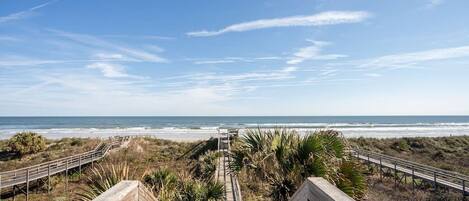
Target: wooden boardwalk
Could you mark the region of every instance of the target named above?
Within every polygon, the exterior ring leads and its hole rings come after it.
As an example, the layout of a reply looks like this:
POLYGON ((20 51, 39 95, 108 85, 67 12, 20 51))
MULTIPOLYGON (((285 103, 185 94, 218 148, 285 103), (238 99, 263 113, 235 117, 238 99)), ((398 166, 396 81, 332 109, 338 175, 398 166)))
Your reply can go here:
POLYGON ((81 173, 81 169, 83 165, 89 164, 101 159, 112 149, 126 143, 129 139, 129 137, 122 137, 118 139, 114 139, 104 143, 100 143, 94 150, 71 156, 47 162, 23 168, 4 172, 0 172, 0 197, 2 194, 2 190, 11 187, 14 195, 16 188, 21 185, 24 185, 25 189, 26 199, 28 199, 29 190, 30 186, 30 182, 42 179, 47 179, 48 186, 50 186, 50 176, 64 172, 67 174, 69 170, 76 169, 81 173))
POLYGON ((407 177, 411 179, 413 189, 417 185, 416 178, 424 182, 432 184, 435 189, 440 188, 444 188, 461 192, 463 199, 469 195, 469 186, 468 188, 469 177, 458 173, 440 169, 417 163, 382 154, 361 150, 352 150, 352 156, 364 161, 370 165, 373 165, 379 168, 380 175, 384 173, 386 169, 388 174, 393 174, 396 185, 403 180, 406 181, 407 177))
POLYGON ((216 171, 216 178, 219 182, 223 184, 225 188, 225 197, 224 195, 226 201, 242 201, 241 193, 238 181, 236 175, 232 174, 229 169, 229 164, 231 160, 230 151, 230 136, 234 133, 228 130, 225 132, 220 132, 218 138, 218 150, 221 154, 221 157, 219 158, 218 165, 216 171))

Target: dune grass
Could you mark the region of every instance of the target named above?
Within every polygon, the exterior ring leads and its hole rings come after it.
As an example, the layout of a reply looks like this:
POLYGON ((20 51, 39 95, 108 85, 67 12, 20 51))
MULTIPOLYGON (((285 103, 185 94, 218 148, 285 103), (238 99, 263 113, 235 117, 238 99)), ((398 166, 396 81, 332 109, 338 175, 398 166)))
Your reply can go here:
POLYGON ((469 176, 469 136, 452 136, 448 137, 437 137, 399 138, 384 139, 364 138, 353 138, 348 140, 352 146, 359 147, 363 149, 377 152, 389 155, 439 168, 464 174, 469 176))
POLYGON ((59 140, 46 140, 46 149, 34 154, 30 154, 23 156, 13 152, 8 151, 7 140, 0 140, 0 171, 6 171, 16 169, 33 165, 57 159, 73 155, 91 150, 95 148, 99 144, 100 140, 91 138, 63 138, 59 140))
MULTIPOLYGON (((469 136, 452 136, 450 137, 445 137, 427 138, 423 137, 413 138, 396 138, 386 139, 360 138, 348 139, 351 146, 357 147, 412 161, 447 170, 458 172, 469 176, 469 136)), ((373 201, 411 200, 461 200, 461 193, 451 192, 432 192, 432 187, 430 186, 425 190, 421 190, 412 191, 411 185, 399 185, 396 190, 394 186, 394 181, 391 177, 382 179, 376 174, 368 174, 367 181, 369 191, 364 200, 373 201)))

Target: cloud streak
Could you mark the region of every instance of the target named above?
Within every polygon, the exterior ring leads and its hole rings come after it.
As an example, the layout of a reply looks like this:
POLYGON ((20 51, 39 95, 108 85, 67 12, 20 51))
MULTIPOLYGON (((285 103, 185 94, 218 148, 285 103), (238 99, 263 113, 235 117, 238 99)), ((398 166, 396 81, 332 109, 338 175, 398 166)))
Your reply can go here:
POLYGON ((426 5, 425 7, 428 8, 433 8, 438 6, 444 3, 444 0, 429 0, 429 1, 426 5))
POLYGON ((212 59, 187 59, 189 60, 193 60, 193 64, 201 65, 202 64, 220 64, 233 63, 246 62, 248 63, 253 62, 257 62, 261 61, 266 62, 264 61, 281 60, 285 58, 280 57, 270 56, 268 57, 254 57, 250 58, 244 57, 228 57, 212 59))
POLYGON ((359 65, 360 68, 367 68, 376 69, 389 68, 393 69, 406 68, 411 68, 420 63, 424 62, 442 60, 460 58, 465 57, 469 57, 469 46, 462 46, 458 47, 442 48, 415 52, 398 54, 390 55, 383 56, 368 60, 359 65))
POLYGON ((324 47, 330 44, 328 42, 320 41, 309 41, 313 43, 312 45, 305 47, 301 48, 296 52, 294 53, 292 58, 286 62, 288 63, 286 64, 298 64, 308 60, 332 60, 340 58, 347 57, 347 55, 337 54, 322 54, 321 52, 323 47, 324 47))
POLYGON ((105 49, 111 49, 119 52, 126 55, 130 58, 132 58, 138 61, 146 62, 163 63, 168 63, 168 60, 148 51, 140 49, 131 48, 124 46, 112 43, 106 41, 90 35, 82 34, 71 33, 57 30, 49 30, 58 35, 76 42, 78 42, 89 46, 102 48, 105 49))
POLYGON ((210 31, 204 30, 185 33, 189 36, 198 37, 203 37, 220 35, 225 33, 234 32, 241 32, 253 30, 270 28, 281 27, 289 27, 312 26, 321 26, 338 24, 351 23, 357 23, 362 21, 370 17, 370 15, 368 12, 360 11, 330 11, 326 12, 322 12, 317 14, 305 16, 295 16, 282 18, 264 19, 246 22, 230 25, 222 29, 214 31, 210 31))
POLYGON ((124 68, 122 66, 114 64, 101 62, 98 62, 87 65, 87 68, 93 69, 97 69, 101 71, 105 77, 112 78, 118 78, 129 77, 130 75, 126 73, 124 68))
POLYGON ((30 8, 29 9, 14 13, 4 16, 0 16, 0 24, 5 23, 11 21, 24 19, 29 17, 33 15, 35 10, 45 7, 54 2, 55 1, 49 1, 49 2, 30 8))

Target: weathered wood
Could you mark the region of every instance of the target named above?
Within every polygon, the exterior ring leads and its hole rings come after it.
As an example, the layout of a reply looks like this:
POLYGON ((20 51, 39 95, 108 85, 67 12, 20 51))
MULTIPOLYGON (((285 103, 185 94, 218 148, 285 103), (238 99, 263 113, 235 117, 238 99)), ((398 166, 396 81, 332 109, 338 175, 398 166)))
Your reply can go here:
POLYGON ((26 184, 26 201, 30 200, 29 199, 29 181, 30 183, 29 177, 30 179, 29 169, 27 169, 26 184))
POLYGON ((50 175, 51 177, 50 172, 50 164, 48 164, 48 194, 50 197, 50 190, 51 186, 50 175))
POLYGON ((332 184, 328 182, 328 181, 321 177, 308 177, 293 195, 290 200, 293 201, 315 200, 322 201, 355 201, 352 198, 332 184))
MULTIPOLYGON (((50 176, 58 174, 63 172, 68 173, 68 171, 75 168, 79 168, 79 171, 84 164, 92 163, 104 157, 112 147, 120 146, 121 141, 115 140, 108 143, 101 143, 93 150, 89 151, 79 154, 43 163, 27 167, 9 171, 0 172, 0 177, 3 179, 0 183, 0 189, 11 187, 23 184, 27 184, 26 185, 29 191, 29 182, 43 178, 47 178, 49 180, 48 184, 50 189, 50 176)), ((127 140, 128 138, 124 138, 127 140)))
POLYGON ((362 150, 354 150, 353 156, 358 158, 358 159, 380 165, 380 167, 387 168, 394 171, 394 175, 396 184, 397 186, 397 173, 399 172, 405 175, 412 175, 412 184, 415 189, 415 179, 419 179, 426 182, 433 184, 434 189, 436 190, 438 186, 444 187, 450 189, 463 192, 463 196, 467 196, 469 193, 469 189, 465 185, 466 182, 469 181, 469 177, 465 175, 458 173, 440 169, 417 163, 389 156, 382 154, 375 153, 362 150))
POLYGON ((137 181, 124 180, 115 185, 111 188, 106 191, 92 201, 155 201, 157 200, 151 191, 148 190, 141 182, 137 181))
POLYGON ((229 167, 229 163, 232 161, 230 153, 231 149, 230 142, 231 135, 237 133, 232 130, 229 132, 219 132, 218 141, 218 150, 221 154, 221 156, 218 160, 218 165, 216 171, 216 179, 220 182, 224 184, 225 190, 224 196, 226 201, 242 201, 242 198, 238 180, 235 174, 231 174, 229 167))

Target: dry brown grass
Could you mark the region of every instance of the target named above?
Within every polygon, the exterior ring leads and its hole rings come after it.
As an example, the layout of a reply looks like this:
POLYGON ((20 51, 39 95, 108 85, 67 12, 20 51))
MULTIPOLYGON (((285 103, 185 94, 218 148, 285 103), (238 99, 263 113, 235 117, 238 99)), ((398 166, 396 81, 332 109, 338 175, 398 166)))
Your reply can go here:
POLYGON ((45 162, 73 155, 94 149, 98 145, 100 141, 99 139, 87 138, 64 138, 59 140, 47 140, 47 149, 39 153, 27 155, 21 158, 17 155, 13 153, 8 152, 6 145, 6 140, 2 140, 0 143, 0 171, 6 171, 25 167, 45 162))
MULTIPOLYGON (((126 162, 132 165, 129 174, 134 178, 140 178, 147 172, 158 169, 160 167, 166 167, 175 172, 189 172, 188 159, 175 160, 196 143, 176 142, 167 140, 163 140, 151 138, 135 138, 130 142, 128 147, 119 149, 114 151, 99 163, 116 163, 126 162)), ((86 180, 86 175, 89 170, 87 167, 83 167, 83 174, 80 176, 76 171, 71 171, 68 177, 68 186, 66 189, 64 174, 59 175, 52 177, 52 189, 50 197, 47 193, 47 188, 45 187, 31 190, 29 200, 34 201, 51 200, 74 200, 75 193, 78 192, 87 185, 86 180)), ((53 146, 61 147, 58 152, 54 147, 54 154, 63 153, 70 147, 68 143, 59 143, 65 140, 61 140, 50 144, 56 144, 53 146)), ((86 150, 91 147, 91 150, 95 146, 86 140, 77 149, 69 152, 69 156, 81 150, 86 150)), ((40 157, 51 153, 41 153, 36 156, 34 156, 35 160, 27 160, 23 159, 23 165, 29 164, 33 164, 33 161, 45 161, 46 159, 40 157)), ((20 194, 16 196, 16 200, 25 200, 25 196, 20 194)), ((9 160, 8 163, 14 163, 9 160)))
POLYGON ((349 141, 353 146, 357 146, 365 150, 369 150, 404 159, 451 171, 458 172, 469 176, 469 136, 453 136, 451 137, 423 138, 424 137, 414 138, 402 138, 384 139, 362 138, 349 139, 349 141))
MULTIPOLYGON (((369 150, 432 166, 469 175, 469 136, 454 136, 452 137, 424 138, 405 138, 383 139, 361 138, 348 140, 353 146, 357 146, 363 149, 369 150)), ((432 192, 433 190, 430 186, 423 190, 418 190, 412 191, 411 185, 399 185, 395 188, 393 178, 384 178, 382 181, 377 174, 372 174, 367 177, 368 189, 368 194, 364 200, 375 201, 412 200, 420 201, 427 200, 461 200, 461 193, 452 192, 432 192)))

